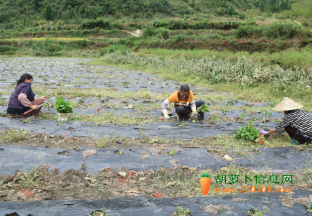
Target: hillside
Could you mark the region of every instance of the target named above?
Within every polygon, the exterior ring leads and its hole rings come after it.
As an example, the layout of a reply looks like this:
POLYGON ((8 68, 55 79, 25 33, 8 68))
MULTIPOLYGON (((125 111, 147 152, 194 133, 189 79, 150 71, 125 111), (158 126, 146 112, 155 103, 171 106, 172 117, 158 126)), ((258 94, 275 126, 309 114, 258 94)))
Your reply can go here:
POLYGON ((129 18, 133 20, 147 20, 155 18, 178 17, 187 18, 193 16, 200 20, 216 16, 221 16, 238 17, 242 19, 246 17, 253 17, 263 13, 275 13, 284 11, 292 8, 290 0, 179 0, 90 0, 32 0, 28 1, 24 0, 18 0, 14 1, 8 0, 0 0, 0 24, 7 24, 4 28, 14 28, 14 26, 25 26, 32 25, 34 21, 43 20, 54 20, 52 21, 62 20, 66 22, 77 22, 81 19, 95 19, 99 17, 107 19, 129 20, 129 18))

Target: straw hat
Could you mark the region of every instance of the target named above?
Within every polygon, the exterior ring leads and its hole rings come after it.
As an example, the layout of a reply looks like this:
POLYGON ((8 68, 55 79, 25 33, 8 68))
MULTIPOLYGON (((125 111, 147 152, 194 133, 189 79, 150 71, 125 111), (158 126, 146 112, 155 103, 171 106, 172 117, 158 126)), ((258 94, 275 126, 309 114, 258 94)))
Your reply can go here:
POLYGON ((282 101, 273 108, 273 110, 278 111, 285 111, 299 109, 303 107, 303 105, 299 104, 299 103, 292 100, 286 97, 282 101))

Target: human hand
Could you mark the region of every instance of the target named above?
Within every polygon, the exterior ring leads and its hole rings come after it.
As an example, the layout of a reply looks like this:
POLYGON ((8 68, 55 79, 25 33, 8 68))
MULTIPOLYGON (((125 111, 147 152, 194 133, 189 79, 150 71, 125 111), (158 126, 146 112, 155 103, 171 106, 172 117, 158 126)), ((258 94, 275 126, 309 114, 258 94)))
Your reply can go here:
POLYGON ((191 109, 193 113, 193 115, 197 115, 198 113, 196 109, 197 108, 191 108, 191 109))
POLYGON ((262 129, 261 134, 262 134, 266 135, 267 133, 267 131, 263 130, 262 129))
POLYGON ((40 107, 37 105, 31 105, 28 107, 34 110, 38 110, 40 107))
POLYGON ((42 96, 41 98, 40 96, 40 99, 45 100, 48 98, 46 96, 42 96))

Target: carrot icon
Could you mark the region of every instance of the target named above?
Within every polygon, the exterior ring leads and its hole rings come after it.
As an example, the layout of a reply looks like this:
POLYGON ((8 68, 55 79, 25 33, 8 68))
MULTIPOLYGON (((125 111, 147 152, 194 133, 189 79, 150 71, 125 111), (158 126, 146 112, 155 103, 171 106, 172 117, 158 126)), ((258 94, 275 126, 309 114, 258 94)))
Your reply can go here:
POLYGON ((211 182, 210 176, 205 170, 201 176, 200 174, 201 179, 200 180, 201 188, 204 195, 207 195, 208 194, 211 182))

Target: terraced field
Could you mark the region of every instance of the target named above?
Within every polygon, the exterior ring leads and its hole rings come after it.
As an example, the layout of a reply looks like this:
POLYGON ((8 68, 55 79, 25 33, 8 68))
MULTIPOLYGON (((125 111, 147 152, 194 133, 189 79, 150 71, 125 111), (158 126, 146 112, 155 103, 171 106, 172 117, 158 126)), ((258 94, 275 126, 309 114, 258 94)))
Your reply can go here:
POLYGON ((283 117, 282 113, 269 110, 276 104, 270 102, 237 100, 236 96, 229 92, 214 92, 214 89, 191 86, 196 99, 204 100, 209 106, 210 112, 205 114, 204 121, 191 120, 186 122, 177 122, 175 114, 167 121, 162 120, 161 103, 182 84, 171 80, 165 80, 155 75, 113 67, 91 65, 92 59, 16 57, 0 59, 0 143, 0 211, 2 215, 11 215, 15 212, 19 215, 43 215, 47 212, 51 215, 90 215, 104 206, 109 215, 174 215, 178 206, 190 211, 189 215, 255 215, 260 212, 266 215, 308 215, 309 205, 312 201, 311 190, 311 160, 312 152, 309 146, 289 146, 290 139, 286 134, 272 135, 267 138, 264 145, 233 138, 239 127, 251 122, 258 129, 274 127, 283 117), (23 119, 8 117, 6 113, 8 100, 16 84, 16 80, 23 73, 29 73, 34 77, 33 90, 37 96, 47 95, 48 99, 39 117, 23 119), (54 107, 55 97, 63 96, 74 104, 74 112, 66 123, 58 121, 54 107), (199 176, 205 170, 211 175, 212 182, 208 196, 203 195, 200 187, 199 176), (271 188, 273 192, 249 192, 253 186, 271 188), (238 188, 235 193, 218 192, 218 188, 238 188), (232 184, 229 175, 239 175, 237 182, 232 184), (285 180, 285 175, 292 176, 292 182, 285 180), (226 181, 218 182, 222 175, 227 177, 226 181), (276 188, 285 188, 284 192, 277 192, 276 188), (279 183, 271 181, 275 175, 279 183), (292 192, 286 192, 286 188, 294 188, 292 192), (259 181, 261 175, 265 180, 259 181))

